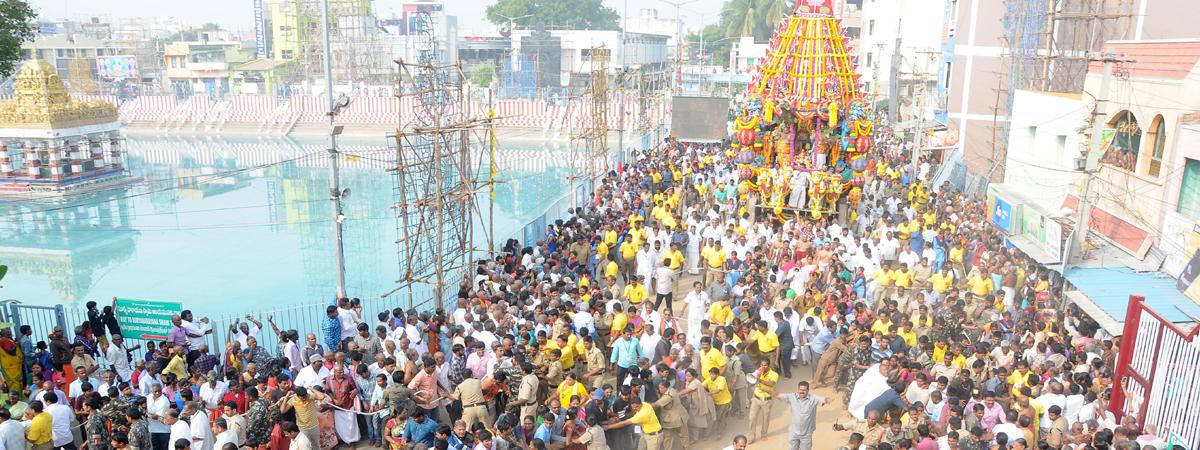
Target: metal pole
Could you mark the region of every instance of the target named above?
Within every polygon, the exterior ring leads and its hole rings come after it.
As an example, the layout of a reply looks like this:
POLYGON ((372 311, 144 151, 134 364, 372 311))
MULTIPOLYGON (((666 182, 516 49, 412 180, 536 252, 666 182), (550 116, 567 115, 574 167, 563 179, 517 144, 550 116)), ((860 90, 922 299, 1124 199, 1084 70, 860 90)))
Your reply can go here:
POLYGON ((1085 180, 1082 194, 1079 199, 1078 207, 1079 217, 1076 227, 1072 234, 1071 251, 1074 255, 1075 265, 1082 263, 1085 252, 1085 245, 1089 227, 1091 204, 1090 199, 1096 164, 1098 160, 1101 142, 1101 136, 1105 122, 1101 118, 1106 114, 1105 109, 1112 76, 1114 60, 1114 54, 1108 53, 1103 56, 1104 71, 1095 106, 1092 119, 1092 131, 1089 151, 1084 154, 1083 169, 1085 180))
POLYGON ((336 269, 337 289, 337 297, 342 298, 347 297, 347 293, 345 277, 345 260, 343 244, 343 233, 342 222, 343 218, 338 161, 337 138, 334 128, 334 122, 335 102, 333 93, 331 45, 329 35, 329 0, 322 0, 322 9, 321 16, 323 24, 323 60, 328 110, 327 115, 328 119, 330 176, 330 198, 333 210, 334 242, 334 252, 336 269))
POLYGON ((494 243, 494 238, 495 178, 497 171, 495 159, 496 150, 495 117, 495 112, 493 102, 493 94, 491 89, 489 89, 488 96, 488 117, 489 145, 490 149, 489 154, 489 205, 488 248, 489 256, 493 259, 495 258, 494 243))
MULTIPOLYGON (((617 85, 618 91, 619 108, 618 129, 618 151, 624 152, 625 115, 626 92, 624 88, 625 81, 623 76, 618 78, 622 81, 617 85)), ((628 76, 627 67, 627 41, 626 37, 628 9, 628 0, 624 0, 623 21, 620 39, 621 64, 620 68, 621 72, 624 76, 628 76)))

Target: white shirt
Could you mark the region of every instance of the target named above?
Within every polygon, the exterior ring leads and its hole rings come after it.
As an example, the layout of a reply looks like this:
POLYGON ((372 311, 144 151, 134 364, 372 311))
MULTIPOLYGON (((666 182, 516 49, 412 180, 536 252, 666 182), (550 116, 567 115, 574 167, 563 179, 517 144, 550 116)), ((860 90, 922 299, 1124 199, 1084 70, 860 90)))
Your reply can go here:
POLYGON ((249 329, 249 334, 242 333, 240 327, 235 327, 234 338, 235 336, 236 341, 240 344, 240 348, 244 349, 247 348, 247 341, 246 343, 248 337, 255 337, 256 339, 260 331, 260 327, 256 325, 251 324, 248 329, 249 329))
POLYGON ((308 388, 322 384, 323 382, 330 374, 329 370, 323 365, 321 366, 319 371, 314 370, 311 364, 309 364, 299 371, 294 381, 294 384, 301 387, 308 388))
POLYGON ((230 430, 227 430, 220 433, 216 436, 214 445, 214 449, 219 449, 223 448, 224 444, 231 443, 235 445, 240 446, 236 433, 230 430))
POLYGON ((63 446, 73 441, 73 435, 71 431, 71 424, 74 414, 70 407, 59 403, 55 403, 45 407, 45 412, 49 413, 52 417, 52 442, 55 447, 63 446))
POLYGON ((139 376, 139 383, 138 385, 141 395, 145 397, 149 397, 154 386, 162 386, 161 382, 147 372, 139 376))
POLYGON ((105 357, 121 380, 128 380, 132 372, 129 363, 128 352, 122 347, 111 343, 105 353, 105 357))
POLYGON ((345 309, 338 307, 337 309, 338 319, 342 326, 341 337, 343 339, 352 338, 357 335, 357 328, 358 322, 357 315, 352 309, 345 309))
POLYGON ((211 325, 206 323, 201 322, 195 323, 183 320, 180 326, 186 331, 190 345, 190 349, 194 350, 206 343, 206 333, 211 329, 211 325), (200 336, 198 337, 192 337, 192 333, 200 336))
MULTIPOLYGON (((68 396, 71 398, 79 397, 82 393, 81 386, 84 380, 78 379, 70 383, 68 387, 68 396)), ((101 383, 96 379, 89 377, 86 381, 90 383, 95 390, 101 383)), ((101 394, 106 396, 108 392, 101 392, 101 394)))
POLYGON ((1040 420, 1040 428, 1049 428, 1053 422, 1049 417, 1049 411, 1051 406, 1056 405, 1061 409, 1065 411, 1065 401, 1066 397, 1060 394, 1047 393, 1041 395, 1036 399, 1043 407, 1044 411, 1040 420))
POLYGON ((182 420, 178 420, 177 422, 170 426, 169 446, 174 449, 174 443, 181 439, 185 440, 190 443, 192 442, 191 434, 191 430, 188 424, 182 420))
POLYGON ((191 418, 190 430, 193 446, 192 450, 213 450, 213 447, 215 439, 211 428, 208 414, 204 411, 197 411, 191 418))
POLYGON ((208 409, 218 409, 224 396, 228 391, 228 382, 216 381, 215 384, 207 382, 201 385, 198 393, 208 409))
POLYGON ((313 444, 304 433, 299 433, 295 439, 292 439, 289 445, 289 450, 314 450, 313 444))
POLYGON ((1013 442, 1019 438, 1024 438, 1024 434, 1017 425, 1010 423, 999 423, 994 426, 992 431, 994 435, 998 435, 1002 433, 1008 435, 1008 442, 1013 442))
POLYGON ((160 395, 155 399, 151 399, 147 396, 147 413, 159 416, 161 420, 156 420, 148 419, 148 428, 151 433, 170 433, 170 428, 161 419, 166 413, 171 406, 171 402, 167 399, 165 395, 160 395))

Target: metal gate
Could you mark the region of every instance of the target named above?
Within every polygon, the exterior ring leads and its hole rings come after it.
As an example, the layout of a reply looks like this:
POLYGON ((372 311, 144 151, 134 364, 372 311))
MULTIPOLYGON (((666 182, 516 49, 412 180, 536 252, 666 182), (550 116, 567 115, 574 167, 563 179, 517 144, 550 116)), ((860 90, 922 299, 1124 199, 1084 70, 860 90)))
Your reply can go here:
POLYGON ((1136 411, 1138 425, 1155 424, 1160 431, 1167 427, 1189 448, 1196 448, 1200 443, 1200 416, 1193 411, 1195 405, 1200 404, 1200 355, 1200 323, 1189 332, 1183 331, 1144 304, 1144 296, 1131 296, 1126 315, 1109 410, 1119 417, 1136 411), (1121 386, 1126 386, 1132 398, 1126 398, 1121 386))
POLYGON ((14 336, 19 335, 19 328, 24 325, 30 326, 34 337, 44 337, 49 335, 53 330, 55 326, 61 326, 68 337, 73 336, 73 330, 66 325, 66 311, 62 305, 48 306, 39 306, 14 303, 6 303, 0 309, 0 313, 3 317, 3 321, 14 323, 14 336))

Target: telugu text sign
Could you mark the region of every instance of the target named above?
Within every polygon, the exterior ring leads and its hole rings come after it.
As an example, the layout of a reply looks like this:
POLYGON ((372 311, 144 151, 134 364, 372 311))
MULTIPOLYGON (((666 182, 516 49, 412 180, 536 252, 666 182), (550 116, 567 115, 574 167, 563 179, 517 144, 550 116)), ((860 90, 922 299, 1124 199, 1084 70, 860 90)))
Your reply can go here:
POLYGON ((172 326, 171 319, 173 315, 179 314, 182 309, 181 303, 177 302, 130 299, 123 299, 117 298, 115 302, 115 311, 122 335, 127 338, 142 339, 165 339, 172 326))

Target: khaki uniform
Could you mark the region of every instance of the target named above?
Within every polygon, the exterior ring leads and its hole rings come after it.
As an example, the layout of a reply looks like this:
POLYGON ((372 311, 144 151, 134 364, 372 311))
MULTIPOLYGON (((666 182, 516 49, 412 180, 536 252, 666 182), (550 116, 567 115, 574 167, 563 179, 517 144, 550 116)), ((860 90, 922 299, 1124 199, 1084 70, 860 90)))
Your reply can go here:
MULTIPOLYGON (((603 370, 607 368, 608 361, 599 347, 593 346, 591 350, 586 352, 585 359, 585 364, 584 373, 593 372, 599 369, 603 370)), ((604 376, 602 371, 599 375, 583 378, 583 383, 591 389, 595 389, 602 386, 601 378, 604 376)))
POLYGON ((653 405, 663 428, 662 449, 674 449, 676 441, 680 442, 683 449, 689 449, 689 439, 688 428, 685 417, 687 413, 682 404, 678 392, 671 387, 667 393, 662 395, 653 405))
POLYGON ((522 401, 521 411, 520 413, 522 418, 529 416, 535 416, 538 404, 537 401, 537 395, 539 384, 537 376, 533 374, 529 374, 522 377, 518 392, 517 398, 522 401))
POLYGON ((462 418, 466 423, 467 428, 471 429, 472 425, 477 422, 481 422, 486 424, 490 422, 480 379, 468 378, 459 383, 450 397, 452 399, 460 400, 462 404, 462 418))

